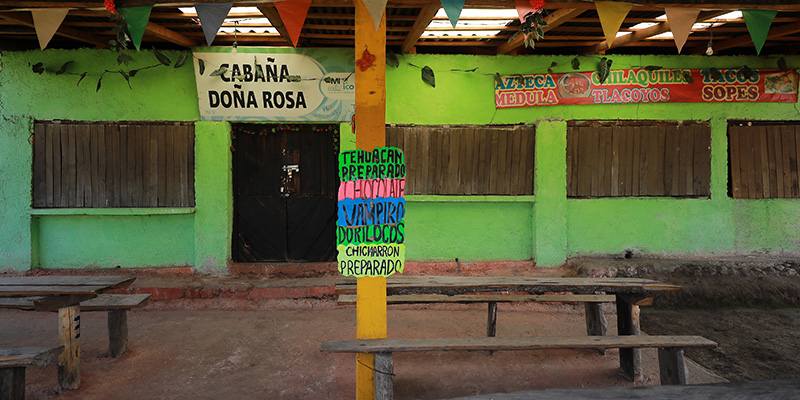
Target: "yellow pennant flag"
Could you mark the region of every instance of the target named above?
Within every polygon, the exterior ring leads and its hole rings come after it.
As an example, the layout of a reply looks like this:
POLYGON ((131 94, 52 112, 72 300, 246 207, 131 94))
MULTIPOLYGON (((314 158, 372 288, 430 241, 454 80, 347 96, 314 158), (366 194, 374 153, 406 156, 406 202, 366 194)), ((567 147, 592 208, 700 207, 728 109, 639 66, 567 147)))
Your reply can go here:
POLYGON ((620 28, 622 23, 633 5, 630 3, 626 3, 607 1, 595 1, 596 8, 606 39, 609 48, 611 48, 616 35, 620 28))
POLYGON ((35 9, 31 10, 34 26, 40 46, 40 50, 44 50, 65 18, 69 10, 68 8, 62 8, 58 9, 35 9))
POLYGON ((673 7, 665 7, 665 11, 669 25, 671 30, 679 53, 686 42, 691 31, 692 27, 697 20, 700 10, 699 8, 673 7))

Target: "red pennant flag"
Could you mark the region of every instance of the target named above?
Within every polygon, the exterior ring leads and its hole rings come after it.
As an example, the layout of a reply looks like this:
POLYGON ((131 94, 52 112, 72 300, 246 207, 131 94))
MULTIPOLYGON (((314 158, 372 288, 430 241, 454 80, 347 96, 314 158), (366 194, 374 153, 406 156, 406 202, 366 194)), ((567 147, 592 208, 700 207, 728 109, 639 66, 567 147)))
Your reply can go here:
POLYGON ((277 10, 292 41, 294 47, 296 47, 305 20, 312 1, 313 0, 288 0, 274 3, 277 10))

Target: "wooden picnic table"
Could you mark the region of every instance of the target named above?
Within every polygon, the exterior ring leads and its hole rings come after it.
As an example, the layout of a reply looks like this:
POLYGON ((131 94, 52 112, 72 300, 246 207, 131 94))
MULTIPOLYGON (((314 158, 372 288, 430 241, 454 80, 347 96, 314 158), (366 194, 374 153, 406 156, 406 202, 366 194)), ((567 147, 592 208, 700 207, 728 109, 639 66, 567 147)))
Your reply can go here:
POLYGON ((77 389, 80 385, 80 311, 79 302, 95 298, 99 294, 110 290, 129 286, 137 278, 122 276, 28 276, 24 277, 0 277, 0 297, 15 297, 42 296, 33 302, 36 311, 53 311, 58 310, 58 333, 61 344, 65 350, 59 358, 59 385, 65 389, 77 389))
MULTIPOLYGON (((387 278, 387 295, 439 294, 452 296, 472 293, 517 294, 522 293, 537 294, 560 293, 585 294, 606 294, 615 295, 616 303, 618 335, 639 335, 641 331, 639 321, 639 306, 652 304, 653 292, 680 290, 680 286, 662 283, 654 280, 635 278, 592 278, 501 276, 477 276, 473 277, 455 276, 413 276, 395 275, 387 278)), ((640 349, 620 349, 621 372, 632 380, 641 375, 641 354, 640 349)), ((351 277, 339 277, 335 287, 337 294, 356 294, 356 279, 351 277)))

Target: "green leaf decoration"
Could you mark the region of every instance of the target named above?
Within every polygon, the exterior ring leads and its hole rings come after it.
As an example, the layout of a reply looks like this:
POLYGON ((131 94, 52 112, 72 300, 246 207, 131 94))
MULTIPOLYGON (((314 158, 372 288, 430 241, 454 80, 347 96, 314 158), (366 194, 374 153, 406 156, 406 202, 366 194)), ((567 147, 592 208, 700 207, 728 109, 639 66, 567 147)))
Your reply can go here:
POLYGON ((160 52, 154 47, 151 49, 155 56, 158 60, 158 61, 164 65, 168 66, 171 64, 171 60, 163 54, 160 52))
POLYGON ((288 77, 288 81, 291 82, 300 82, 302 81, 302 77, 299 75, 289 75, 288 77))
MULTIPOLYGON (((116 48, 120 46, 119 42, 116 40, 113 39, 108 42, 110 47, 116 48)), ((114 30, 118 28, 113 28, 112 31, 117 32, 114 30)))
POLYGON ((721 80, 724 78, 723 77, 720 71, 716 68, 711 68, 709 71, 711 75, 714 80, 721 80))
POLYGON ((683 70, 682 72, 682 76, 685 81, 691 84, 694 83, 694 80, 692 76, 690 71, 686 70, 683 70))
POLYGON ((83 72, 80 76, 79 80, 77 81, 76 85, 77 87, 86 76, 87 74, 87 72, 83 72))
POLYGON ((119 72, 123 77, 126 81, 129 87, 129 89, 133 89, 132 88, 130 84, 130 76, 124 71, 120 69, 119 72))
POLYGON ((99 92, 99 88, 100 89, 103 76, 102 77, 102 74, 98 80, 96 88, 96 92, 99 92))
POLYGON ((496 87, 502 87, 502 80, 499 74, 500 73, 495 73, 494 78, 496 87))
POLYGON ((72 61, 66 61, 55 74, 56 75, 60 75, 66 72, 67 67, 74 62, 72 61))
POLYGON ((434 71, 428 66, 424 66, 421 72, 421 74, 422 80, 426 83, 435 88, 435 78, 434 71))
POLYGON ((264 80, 265 78, 263 68, 258 68, 261 66, 257 65, 256 64, 255 72, 255 76, 256 80, 260 79, 264 80))
POLYGON ((782 72, 786 72, 788 71, 788 67, 786 62, 785 57, 781 57, 777 62, 778 67, 782 72))
POLYGON ((598 79, 601 85, 603 84, 610 74, 610 70, 611 60, 609 60, 605 57, 602 57, 599 64, 598 69, 598 79))
POLYGON ((41 75, 44 71, 43 63, 42 62, 38 62, 32 66, 32 70, 33 72, 41 75))
POLYGON ((202 76, 204 73, 205 69, 205 65, 203 60, 202 59, 198 59, 199 73, 202 76))
MULTIPOLYGON (((221 67, 216 70, 212 71, 210 74, 210 76, 214 77, 216 76, 220 76, 224 74, 228 71, 228 68, 224 67, 221 67)), ((201 74, 202 76, 202 71, 201 74)))
POLYGON ((129 72, 129 76, 132 77, 133 77, 140 71, 137 69, 133 70, 130 70, 129 72))
POLYGON ((576 70, 580 69, 580 62, 578 58, 576 56, 571 62, 571 68, 572 66, 573 70, 576 70))
POLYGON ((753 70, 748 67, 747 65, 743 66, 741 70, 745 78, 745 79, 749 80, 754 74, 753 70))
POLYGON ((187 50, 183 50, 180 54, 174 66, 174 68, 179 68, 183 66, 184 65, 188 59, 190 52, 187 50))
POLYGON ((386 64, 391 67, 396 69, 399 65, 399 61, 396 54, 393 52, 389 51, 386 55, 386 64))
POLYGON ((645 66, 644 69, 648 71, 653 71, 660 70, 664 67, 660 66, 655 66, 651 65, 649 66, 645 66))
POLYGON ((553 68, 559 65, 558 64, 558 63, 554 61, 552 62, 551 62, 550 66, 547 70, 547 71, 549 74, 553 74, 554 73, 552 69, 553 68))
POLYGON ((122 65, 123 64, 127 65, 130 62, 134 61, 133 57, 125 53, 120 53, 120 54, 117 59, 118 65, 122 65))
POLYGON ((323 82, 330 84, 331 82, 331 78, 329 77, 325 77, 324 79, 323 77, 323 82))

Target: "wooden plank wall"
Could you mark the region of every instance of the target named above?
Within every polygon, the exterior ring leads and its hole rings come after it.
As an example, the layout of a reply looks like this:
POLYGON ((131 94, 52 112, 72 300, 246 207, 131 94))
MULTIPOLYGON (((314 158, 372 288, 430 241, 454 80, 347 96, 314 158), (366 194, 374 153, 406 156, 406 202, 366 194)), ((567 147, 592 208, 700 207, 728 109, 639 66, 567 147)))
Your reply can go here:
POLYGON ((386 129, 387 145, 400 148, 404 151, 407 171, 405 193, 410 195, 533 195, 534 149, 534 127, 528 126, 498 127, 472 126, 391 126, 386 129))
POLYGON ((706 124, 666 124, 638 125, 632 124, 610 125, 584 123, 569 126, 567 140, 567 197, 591 198, 596 197, 652 196, 687 197, 710 197, 710 127, 706 124))
POLYGON ((790 125, 763 125, 743 126, 731 125, 728 131, 729 142, 730 194, 733 198, 753 199, 772 198, 800 198, 800 188, 798 184, 798 174, 800 158, 800 125, 790 125))
POLYGON ((79 123, 52 121, 37 121, 34 126, 33 207, 41 208, 194 207, 194 126, 190 123, 79 123))

